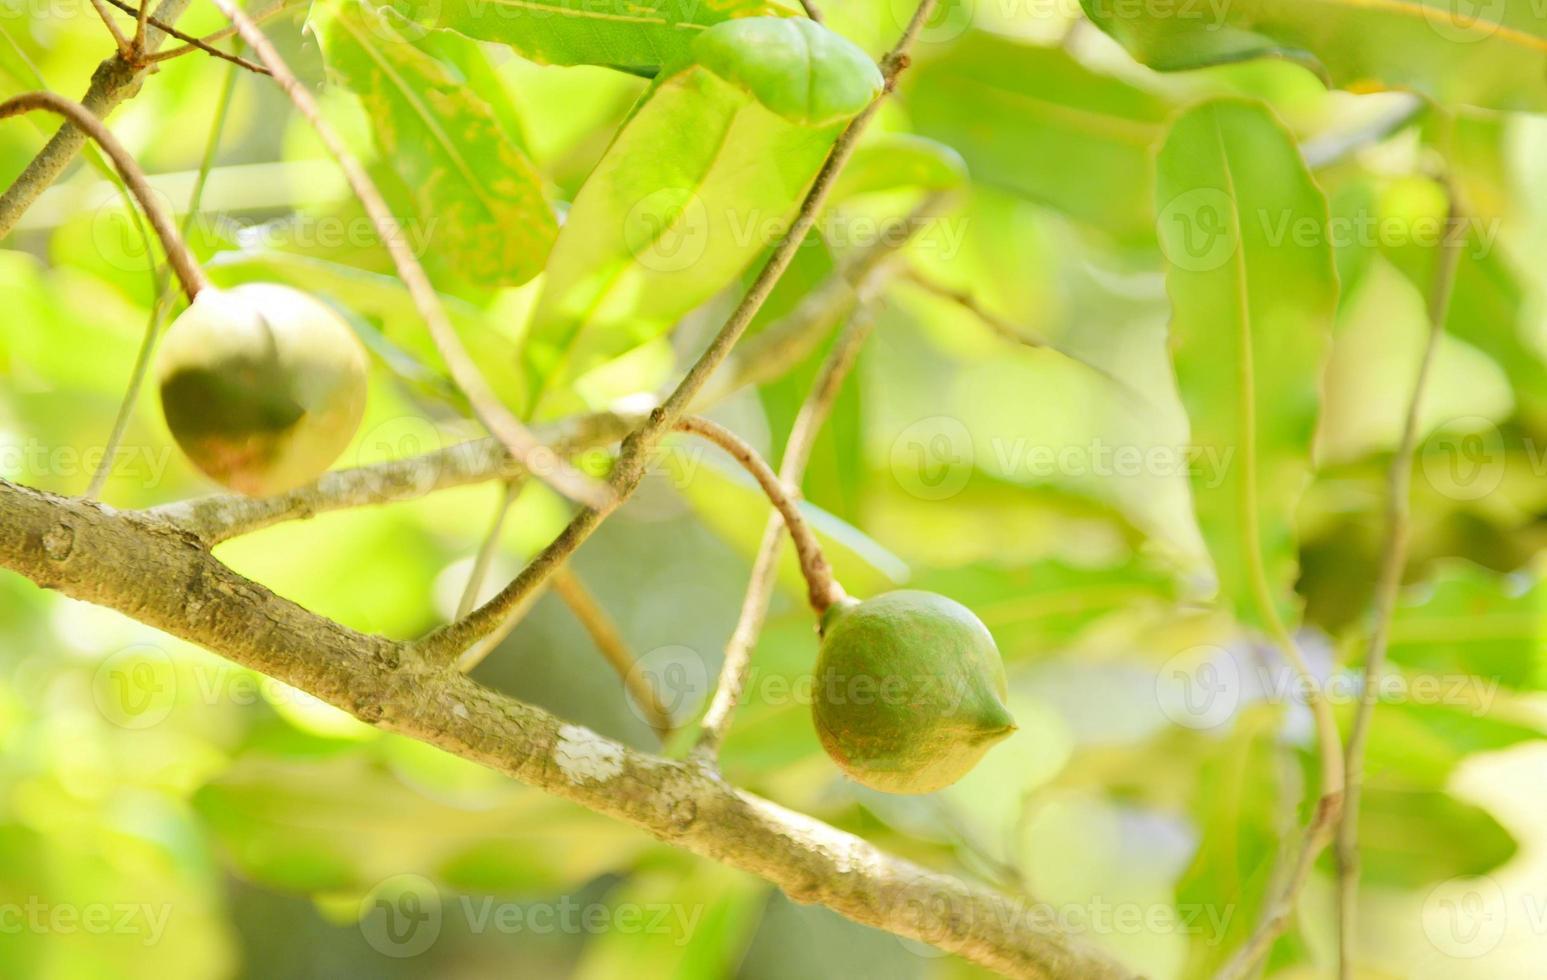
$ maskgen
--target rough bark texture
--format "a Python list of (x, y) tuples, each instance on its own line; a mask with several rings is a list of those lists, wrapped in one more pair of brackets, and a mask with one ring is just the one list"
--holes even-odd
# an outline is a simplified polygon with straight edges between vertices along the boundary
[(64, 595), (114, 609), (317, 696), (371, 724), (418, 739), (640, 828), (664, 841), (768, 879), (798, 901), (821, 903), (857, 921), (936, 945), (1013, 977), (1113, 979), (1135, 975), (1084, 943), (1047, 924), (1036, 907), (889, 856), (856, 837), (738, 790), (704, 767), (644, 754), (484, 687), (451, 669), (428, 663), (405, 644), (359, 633), (288, 602), (224, 566), (208, 552), (199, 536), (154, 514), (118, 511), (98, 503), (55, 496), (0, 480), (0, 564)]

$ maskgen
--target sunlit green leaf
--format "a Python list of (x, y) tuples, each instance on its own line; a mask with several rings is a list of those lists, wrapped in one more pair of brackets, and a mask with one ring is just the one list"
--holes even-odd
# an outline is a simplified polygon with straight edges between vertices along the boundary
[(1498, 868), (1518, 850), (1515, 840), (1496, 818), (1477, 806), (1436, 791), (1393, 791), (1368, 786), (1362, 797), (1359, 825), (1362, 879), (1373, 885), (1418, 888), (1456, 877), (1481, 875)]
[(1167, 283), (1172, 303), (1173, 362), (1191, 422), (1191, 444), (1232, 454), (1222, 476), (1192, 480), (1195, 509), (1218, 575), (1221, 601), (1244, 621), (1260, 625), (1288, 611), (1297, 566), (1293, 511), (1309, 479), (1322, 366), (1328, 348), (1337, 292), (1325, 198), (1312, 180), (1291, 137), (1266, 109), (1246, 102), (1218, 101), (1195, 107), (1177, 120), (1158, 158), (1157, 199), (1161, 245), (1169, 260)]
[(954, 146), (966, 159), (974, 180), (1011, 190), (1129, 241), (1151, 240), (1149, 159), (1173, 108), (1166, 100), (1121, 80), (1089, 70), (1061, 49), (1035, 47), (976, 33), (955, 44), (946, 55), (905, 76), (904, 99), (918, 132)]
[(728, 284), (757, 253), (780, 238), (845, 118), (861, 110), (880, 90), (877, 67), (859, 49), (815, 25), (786, 31), (782, 22), (754, 19), (728, 23), (707, 31), (694, 47), (707, 59), (660, 80), (649, 92), (577, 196), (556, 244), (528, 335), (525, 355), (534, 411), (545, 414), (567, 407), (557, 402), (568, 382), (666, 333), (681, 316)]
[(1117, 40), (1140, 62), (1163, 71), (1183, 70), (1259, 57), (1287, 58), (1311, 64), (1340, 86), (1354, 90), (1412, 89), (1444, 102), (1459, 102), (1500, 109), (1547, 109), (1547, 75), (1540, 68), (1547, 51), (1547, 16), (1532, 3), (1454, 3), (1449, 0), (1326, 0), (1296, 3), (1255, 0), (1217, 4), (1177, 5), (1124, 4), (1121, 0), (1081, 0), (1090, 19)]
[(935, 191), (951, 190), (963, 186), (968, 180), (967, 166), (960, 153), (952, 147), (929, 138), (903, 133), (888, 133), (868, 142), (857, 150), (845, 168), (833, 192), (833, 200), (840, 200), (857, 195), (903, 189)]
[[(413, 190), (418, 221), (433, 222), (433, 240), (470, 280), (493, 285), (523, 283), (542, 269), (556, 233), (556, 220), (543, 195), (541, 179), (493, 109), (454, 67), (412, 41), (399, 17), (390, 11), (378, 11), (361, 0), (341, 0), (314, 9), (311, 23), (321, 39), (330, 69), (364, 102), (380, 154)], [(436, 41), (442, 48), (451, 42), (443, 38)]]
[(1539, 690), (1547, 685), (1547, 587), (1527, 575), (1501, 576), (1459, 561), (1445, 565), (1431, 584), (1407, 597), (1397, 608), (1391, 630), (1389, 657), (1400, 665), (1434, 674), (1455, 674), (1493, 680), (1511, 689)]
[(728, 0), (707, 4), (692, 0), (654, 0), (646, 5), (617, 0), (390, 0), (391, 6), (413, 22), (426, 27), (450, 29), (474, 39), (507, 44), (523, 56), (537, 62), (562, 65), (606, 65), (647, 75), (685, 56), (694, 39), (711, 26), (733, 18), (795, 15), (796, 9), (773, 0)]

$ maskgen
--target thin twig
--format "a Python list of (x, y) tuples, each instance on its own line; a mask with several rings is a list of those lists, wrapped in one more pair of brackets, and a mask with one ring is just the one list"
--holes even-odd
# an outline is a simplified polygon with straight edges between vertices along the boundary
[[(116, 460), (117, 448), (126, 432), (146, 376), (161, 326), (170, 310), (175, 293), (169, 290), (169, 271), (164, 265), (158, 272), (152, 307), (130, 376), (101, 459), (84, 494), (86, 499), (96, 499), (110, 476)], [(181, 232), (186, 239), (200, 209), (202, 196), (215, 160), (235, 89), (236, 72), (234, 67), (229, 67), (217, 103), (217, 107), (190, 196), (188, 209), (181, 224)]]
[[(228, 26), (196, 38), (180, 33), (172, 35), (187, 42), (182, 46), (153, 54), (144, 59), (152, 64), (192, 53), (198, 49), (217, 54), (221, 53), (214, 46), (225, 39), (235, 36), (238, 32), (236, 26)], [(248, 17), (256, 24), (261, 24), (278, 14), (308, 2), (308, 0), (283, 0), (261, 11), (248, 11)], [(255, 69), (265, 74), (270, 74), (265, 67), (254, 65)], [(150, 22), (155, 26), (158, 22), (152, 17)], [(115, 3), (119, 0), (108, 0)]]
[(108, 29), (114, 40), (120, 57), (131, 60), (135, 57), (136, 46), (143, 41), (137, 37), (134, 43), (123, 33), (111, 16), (102, 0), (91, 0), (94, 9)]
[(148, 3), (142, 3), (135, 15), (136, 19), (136, 28), (133, 40), (133, 50), (135, 59), (139, 60), (146, 54), (147, 28), (147, 23), (150, 12)]
[(1423, 397), (1437, 351), (1444, 333), (1463, 242), (1457, 236), (1462, 211), (1456, 189), (1447, 178), (1444, 182), (1449, 196), (1448, 223), (1427, 302), (1429, 332), (1407, 408), (1401, 437), (1387, 473), (1386, 526), (1384, 547), (1378, 576), (1360, 700), (1353, 717), (1345, 751), (1345, 806), (1338, 828), (1336, 847), (1339, 888), (1339, 975), (1346, 980), (1352, 977), (1359, 877), (1358, 822), (1365, 747), (1385, 665), (1390, 627), (1405, 567), (1408, 541), (1411, 479), (1420, 428)]
[[(217, 48), (211, 41), (187, 34), (149, 14), (148, 2), (137, 6), (122, 0), (105, 0), (109, 4), (136, 17), (137, 21), (148, 25), (173, 38), (185, 42), (183, 47), (152, 54), (140, 53), (138, 57), (142, 63), (152, 64), (198, 50), (257, 74), (268, 75), (270, 71), (263, 66)], [(141, 51), (143, 40), (136, 40), (134, 50)], [(93, 0), (94, 4), (100, 5), (104, 0)]]
[(265, 65), (339, 165), (371, 219), (453, 379), (467, 397), (480, 421), (533, 473), (570, 498), (591, 508), (612, 506), (612, 494), (605, 485), (586, 477), (535, 439), (531, 433), (499, 400), (462, 344), (434, 288), (373, 179), (323, 117), (312, 95), (296, 78), (265, 35), (231, 0), (213, 0)]
[[(724, 325), (666, 400), (652, 411), (645, 423), (625, 439), (610, 481), (615, 499), (604, 508), (584, 507), (548, 546), (500, 593), (474, 612), (423, 637), (415, 647), (429, 659), (452, 660), (528, 608), (532, 597), (545, 580), (577, 550), (603, 520), (643, 482), (649, 450), (683, 417), (715, 371), (726, 358), (773, 289), (814, 224), (839, 174), (854, 152), (861, 134), (882, 104), (880, 96), (859, 112), (840, 133), (793, 221)], [(908, 63), (907, 52), (938, 0), (923, 0), (895, 46), (881, 61), (885, 92), (890, 92), (898, 75)]]
[(663, 742), (669, 735), (675, 725), (672, 717), (646, 673), (638, 669), (638, 662), (615, 622), (571, 568), (565, 566), (556, 573), (551, 582), (552, 589), (568, 607), (622, 681), (628, 694), (648, 717), (647, 721)]
[[(765, 621), (773, 593), (783, 538), (784, 522), (776, 511), (767, 521), (736, 625), (726, 645), (723, 663), (715, 691), (703, 719), (694, 754), (705, 761), (715, 760), (745, 687), (752, 653)], [(817, 435), (875, 322), (868, 309), (861, 308), (836, 340), (798, 414), (787, 441), (778, 477), (791, 487), (800, 485)]]
[(49, 111), (64, 117), (96, 141), (113, 163), (144, 212), (162, 243), (169, 263), (175, 272), (184, 291), (191, 301), (208, 282), (175, 226), (150, 187), (136, 161), (97, 117), (80, 104), (51, 92), (33, 92), (19, 95), (0, 103), (0, 119), (35, 110)]
[(800, 0), (800, 4), (808, 18), (818, 23), (822, 23), (824, 18), (820, 9), (814, 0)]
[(862, 292), (877, 293), (881, 287), (874, 281), (884, 274), (890, 276), (893, 265), (888, 261), (916, 237), (920, 230), (960, 198), (953, 192), (932, 193), (906, 215), (886, 222), (875, 237), (875, 243), (846, 258), (838, 268), (805, 296), (795, 308), (740, 345), (695, 402), (695, 411), (730, 390), (760, 384), (784, 374), (816, 349), (828, 331), (854, 312)]
[(781, 516), (794, 541), (802, 572), (807, 581), (809, 603), (819, 618), (833, 605), (844, 600), (847, 595), (834, 577), (817, 538), (800, 511), (795, 492), (790, 485), (783, 481), (750, 445), (728, 429), (707, 419), (696, 416), (686, 416), (676, 423), (677, 429), (709, 439), (729, 454), (753, 476)]

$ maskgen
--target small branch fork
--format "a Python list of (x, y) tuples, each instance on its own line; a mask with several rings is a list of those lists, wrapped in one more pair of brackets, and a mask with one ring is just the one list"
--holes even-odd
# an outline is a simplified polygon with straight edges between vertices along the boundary
[[(429, 660), (454, 661), (529, 608), (538, 589), (590, 536), (601, 523), (639, 486), (645, 475), (647, 458), (654, 445), (682, 419), (762, 306), (814, 224), (838, 176), (856, 148), (860, 137), (884, 101), (878, 97), (859, 112), (839, 135), (791, 225), (723, 326), (665, 401), (652, 411), (644, 423), (624, 440), (610, 483), (613, 499), (604, 505), (584, 507), (549, 545), (532, 560), (502, 592), (467, 616), (427, 635), (418, 642), (416, 649)], [(908, 62), (907, 53), (938, 0), (922, 0), (898, 42), (880, 61), (885, 92), (889, 93)], [(215, 0), (228, 7), (230, 0)]]
[[(360, 634), (276, 596), (218, 562), (209, 548), (240, 533), (325, 510), (417, 496), (429, 490), (499, 475), (511, 480), (546, 462), (503, 445), (504, 439), (466, 444), (423, 457), (328, 474), (310, 487), (264, 501), (220, 496), (138, 512), (120, 512), (89, 500), (63, 498), (0, 481), (0, 565), (67, 596), (105, 606), (312, 694), (379, 728), (413, 737), (645, 830), (661, 840), (771, 880), (798, 902), (819, 902), (860, 922), (941, 947), (1009, 976), (1056, 980), (1118, 980), (1135, 974), (1014, 899), (889, 856), (854, 836), (736, 789), (701, 766), (646, 755), (476, 684), (441, 659), (427, 659), (425, 646)], [(850, 122), (813, 185), (795, 224), (722, 330), (667, 401), (642, 422), (611, 415), (574, 420), (566, 437), (578, 444), (605, 442), (628, 430), (614, 481), (622, 493), (585, 509), (548, 550), (551, 571), (642, 478), (645, 450), (683, 421), (688, 408), (755, 314), (802, 240), (879, 99)], [(75, 127), (65, 127), (0, 202), (0, 235), (80, 149)], [(95, 79), (84, 112), (98, 118), (129, 93), (138, 75), (119, 63), (110, 79)], [(294, 98), (294, 86), (260, 32), (225, 0), (216, 0)], [(186, 0), (163, 0), (155, 22), (139, 7), (134, 44), (150, 50)], [(924, 0), (898, 45), (882, 62), (888, 91), (933, 3)], [(571, 764), (577, 754), (615, 762), (609, 772)], [(194, 292), (203, 284), (190, 275), (184, 285)]]
[[(120, 56), (142, 67), (154, 64), (198, 50), (257, 74), (270, 75), (269, 70), (263, 66), (213, 46), (215, 41), (226, 35), (200, 38), (185, 33), (151, 15), (148, 2), (137, 7), (122, 0), (91, 0), (98, 12), (119, 44)], [(165, 35), (184, 42), (184, 46), (167, 51), (153, 53), (146, 50), (147, 26), (155, 28)], [(104, 2), (136, 18), (136, 33), (133, 40), (127, 39), (105, 10)]]

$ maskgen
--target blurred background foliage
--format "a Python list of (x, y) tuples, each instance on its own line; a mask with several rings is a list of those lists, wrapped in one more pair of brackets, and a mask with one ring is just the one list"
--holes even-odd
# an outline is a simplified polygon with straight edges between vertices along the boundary
[[(818, 445), (804, 487), (849, 590), (866, 596), (904, 582), (949, 593), (983, 617), (1004, 651), (1020, 730), (959, 785), (925, 798), (880, 796), (843, 781), (820, 749), (797, 691), (816, 650), (795, 567), (787, 568), (723, 762), (734, 781), (914, 858), (1078, 914), (1107, 905), (1180, 916), (1160, 925), (1084, 929), (1149, 977), (1205, 976), (1249, 931), (1315, 775), (1309, 721), (1284, 664), (1210, 600), (1210, 564), (1184, 471), (1103, 471), (1101, 450), (1185, 445), (1190, 430), (1171, 365), (1164, 259), (1156, 236), (1154, 160), (1172, 118), (1199, 100), (1229, 95), (1266, 103), (1299, 142), (1330, 205), (1340, 295), (1314, 436), (1314, 478), (1295, 509), (1291, 561), (1304, 645), (1332, 690), (1355, 690), (1380, 546), (1384, 478), (1422, 347), (1432, 253), (1400, 232), (1445, 213), (1431, 163), (1446, 159), (1475, 222), (1423, 413), (1410, 566), (1392, 637), (1395, 675), (1441, 693), (1393, 699), (1376, 710), (1365, 797), (1361, 956), (1376, 977), (1534, 977), (1547, 957), (1547, 698), (1547, 597), (1539, 561), (1547, 536), (1547, 278), (1547, 130), (1530, 84), (1510, 93), (1473, 58), (1389, 67), (1363, 50), (1241, 61), (1274, 49), (1230, 32), (1229, 65), (1178, 56), (1178, 38), (1106, 24), (1132, 56), (1074, 4), (949, 3), (923, 33), (916, 61), (754, 332), (792, 308), (884, 219), (907, 213), (924, 190), (961, 184), (959, 199), (904, 251), (909, 266), (1084, 362), (1008, 340), (959, 302), (900, 277), (878, 295), (875, 332)], [(0, 590), (0, 906), (135, 911), (130, 928), (21, 930), (0, 940), (0, 976), (19, 978), (541, 976), (953, 977), (979, 972), (950, 956), (864, 928), (418, 744), (371, 730), (302, 695), (134, 623), (4, 577)], [(297, 3), (265, 27), (383, 183), (481, 367), (514, 408), (531, 409), (529, 324), (544, 324), (542, 258), (566, 213), (651, 81), (483, 38), (411, 28), (422, 11)], [(229, 84), (229, 108), (191, 240), (217, 285), (272, 278), (310, 289), (346, 310), (376, 356), (368, 418), (342, 466), (400, 457), (476, 436), (382, 250), (314, 136), (268, 81), (197, 55), (167, 60), (111, 123), (181, 214)], [(114, 185), (83, 163), (32, 207), (0, 252), (0, 476), (62, 493), (81, 493), (109, 428), (157, 292), (151, 259)], [(694, 720), (716, 672), (768, 506), (722, 456), (672, 441), (643, 490), (574, 560), (682, 721)], [(409, 638), (449, 617), (502, 494), (492, 483), (276, 527), (221, 546), (220, 558), (283, 595), (358, 629)], [(611, 736), (653, 750), (655, 737), (563, 604), (547, 596), (478, 672), (480, 680)], [(691, 357), (734, 298), (745, 256), (691, 299), (642, 289), (614, 315), (659, 319), (659, 333), (589, 350), (588, 376), (562, 379), (565, 410), (660, 386)], [(0, 73), (5, 89), (80, 92), (111, 41), (85, 2), (37, 0), (0, 7)], [(147, 388), (103, 498), (118, 508), (159, 504), (210, 489), (175, 452)], [(715, 415), (776, 456), (822, 355), (821, 344), (788, 373), (717, 405)], [(474, 155), (529, 183), (493, 204), (448, 172), (392, 77), (429, 92)], [(490, 584), (503, 582), (562, 526), (567, 507), (543, 487), (526, 486), (512, 506)], [(1270, 969), (1325, 976), (1332, 943), (1328, 864)], [(498, 928), (490, 905), (510, 912), (566, 905), (675, 910), (658, 927)], [(912, 6), (889, 0), (827, 3), (831, 27), (873, 53), (888, 46)], [(409, 888), (435, 913), (435, 941), (413, 952), (371, 925), (372, 897)], [(0, 174), (18, 174), (54, 124), (26, 119), (0, 127)], [(1324, 85), (1384, 77), (1478, 107), (1426, 108), (1398, 94), (1350, 94)], [(1326, 13), (1343, 40), (1382, 30), (1349, 10)], [(214, 7), (197, 3), (178, 23), (196, 35), (222, 26)], [(1227, 703), (1197, 709), (1194, 684), (1223, 676)], [(386, 36), (396, 71), (373, 74), (370, 44)], [(479, 10), (448, 3), (442, 21)]]

